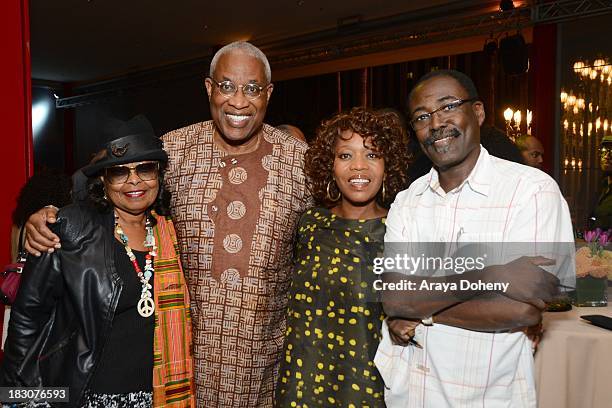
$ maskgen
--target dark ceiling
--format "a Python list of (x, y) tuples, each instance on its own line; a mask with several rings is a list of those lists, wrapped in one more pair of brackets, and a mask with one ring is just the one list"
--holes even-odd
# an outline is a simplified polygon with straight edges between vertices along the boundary
[(290, 38), (311, 37), (317, 33), (332, 30), (344, 22), (383, 20), (388, 17), (434, 10), (439, 15), (444, 15), (445, 10), (456, 10), (465, 7), (489, 7), (492, 1), (440, 0), (415, 1), (401, 0), (244, 0), (222, 1), (186, 0), (173, 2), (160, 0), (31, 0), (30, 10), (32, 64), (32, 78), (62, 82), (90, 82), (177, 62), (209, 56), (217, 46), (236, 40), (249, 40), (258, 45), (277, 45)]

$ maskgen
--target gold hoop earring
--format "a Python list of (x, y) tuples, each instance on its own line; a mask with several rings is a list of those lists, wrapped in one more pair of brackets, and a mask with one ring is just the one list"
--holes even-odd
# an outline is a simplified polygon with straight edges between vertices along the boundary
[(385, 200), (386, 192), (385, 185), (384, 181), (383, 180), (382, 187), (382, 195), (381, 200), (384, 204)]
[(338, 191), (338, 194), (336, 198), (332, 198), (331, 195), (330, 191), (331, 189), (331, 183), (335, 180), (330, 180), (327, 185), (326, 191), (327, 193), (327, 198), (332, 202), (334, 202), (339, 201), (342, 195), (340, 191)]

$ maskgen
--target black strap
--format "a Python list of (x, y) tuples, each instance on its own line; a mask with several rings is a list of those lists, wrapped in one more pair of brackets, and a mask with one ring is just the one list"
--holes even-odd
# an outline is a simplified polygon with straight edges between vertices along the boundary
[(23, 239), (24, 229), (25, 229), (23, 224), (20, 228), (18, 243), (18, 249), (17, 258), (16, 262), (20, 263), (24, 263), (26, 260), (27, 254), (25, 250), (24, 251)]
[(18, 253), (22, 253), (24, 251), (23, 244), (23, 236), (24, 226), (23, 224), (20, 228), (18, 244)]

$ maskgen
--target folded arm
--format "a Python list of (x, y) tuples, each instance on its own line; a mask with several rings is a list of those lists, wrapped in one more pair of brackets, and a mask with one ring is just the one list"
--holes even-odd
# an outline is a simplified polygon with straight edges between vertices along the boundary
[(541, 310), (532, 305), (516, 301), (502, 295), (494, 293), (489, 293), (474, 298), (468, 301), (454, 305), (440, 312), (434, 316), (434, 322), (476, 331), (490, 332), (512, 330), (527, 327), (534, 326), (540, 323), (541, 319)]
[[(496, 265), (447, 277), (421, 277), (397, 273), (385, 273), (382, 278), (386, 282), (413, 281), (415, 290), (387, 290), (382, 293), (383, 304), (385, 311), (389, 316), (411, 319), (420, 319), (452, 312), (460, 315), (448, 315), (448, 319), (458, 319), (457, 323), (461, 325), (471, 325), (470, 321), (471, 317), (480, 317), (483, 329), (502, 330), (515, 323), (507, 321), (505, 316), (496, 307), (508, 307), (527, 314), (516, 319), (528, 321), (534, 320), (533, 311), (545, 309), (545, 303), (558, 294), (559, 279), (541, 267), (554, 264), (553, 260), (537, 256), (524, 256), (504, 265)], [(540, 242), (572, 242), (571, 227), (567, 206), (553, 180), (548, 184), (535, 190), (518, 205), (511, 218), (507, 242), (534, 242), (534, 247)], [(410, 206), (404, 203), (400, 194), (387, 215), (385, 243), (413, 242), (415, 238), (409, 233), (414, 227), (410, 219), (411, 215)], [(507, 291), (487, 291), (461, 290), (457, 282), (465, 278), (472, 282), (481, 281), (485, 283), (508, 283)], [(423, 281), (433, 284), (456, 283), (445, 290), (420, 289)], [(465, 306), (457, 307), (466, 302)]]
[[(384, 309), (388, 316), (414, 319), (420, 319), (433, 316), (453, 306), (469, 301), (478, 296), (489, 294), (494, 294), (525, 304), (532, 305), (541, 310), (545, 308), (545, 302), (549, 301), (557, 294), (559, 281), (556, 277), (540, 267), (550, 263), (548, 259), (540, 257), (522, 257), (503, 265), (495, 265), (479, 270), (475, 270), (443, 277), (425, 277), (409, 276), (397, 273), (384, 273), (385, 282), (399, 282), (403, 280), (409, 280), (415, 283), (412, 290), (385, 290), (382, 295)], [(500, 291), (477, 289), (462, 289), (460, 281), (479, 282), (485, 287), (490, 284), (503, 283), (508, 285), (504, 292)], [(479, 311), (485, 314), (491, 312), (483, 306)], [(421, 286), (422, 282), (427, 283), (426, 287)]]

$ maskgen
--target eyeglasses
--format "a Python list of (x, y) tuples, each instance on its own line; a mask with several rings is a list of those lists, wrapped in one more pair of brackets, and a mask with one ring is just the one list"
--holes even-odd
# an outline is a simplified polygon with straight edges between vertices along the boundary
[(235, 95), (240, 87), (242, 91), (243, 95), (247, 98), (251, 100), (257, 99), (261, 94), (261, 92), (268, 86), (263, 87), (255, 83), (249, 83), (241, 85), (237, 85), (230, 80), (226, 80), (219, 82), (215, 81), (214, 79), (209, 77), (212, 83), (218, 86), (220, 92), (224, 97), (229, 98)]
[(159, 173), (159, 162), (148, 162), (146, 163), (141, 163), (135, 166), (126, 166), (124, 165), (109, 167), (104, 170), (104, 178), (111, 184), (121, 184), (127, 182), (133, 171), (143, 181), (148, 181), (156, 179)]
[(478, 100), (478, 98), (472, 98), (468, 99), (458, 99), (449, 103), (445, 104), (434, 110), (428, 113), (424, 113), (417, 116), (417, 117), (410, 121), (412, 127), (416, 132), (430, 126), (432, 118), (435, 113), (438, 113), (441, 120), (445, 120), (452, 116), (458, 112), (458, 108), (464, 104), (470, 102), (474, 102)]

